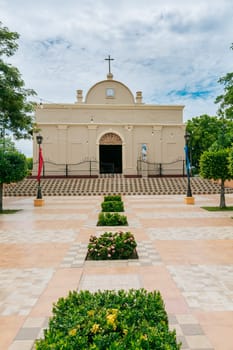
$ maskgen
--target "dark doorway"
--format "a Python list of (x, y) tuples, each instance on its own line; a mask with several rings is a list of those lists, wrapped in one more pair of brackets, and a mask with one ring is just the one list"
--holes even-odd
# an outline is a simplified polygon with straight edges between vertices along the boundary
[(122, 145), (101, 145), (99, 146), (100, 166), (100, 172), (101, 174), (106, 173), (122, 173)]

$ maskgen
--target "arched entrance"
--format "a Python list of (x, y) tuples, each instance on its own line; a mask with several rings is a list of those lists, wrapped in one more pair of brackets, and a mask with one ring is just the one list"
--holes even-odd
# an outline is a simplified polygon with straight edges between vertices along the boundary
[(100, 168), (100, 172), (101, 174), (106, 173), (122, 173), (122, 141), (120, 137), (116, 134), (114, 133), (107, 133), (101, 137), (99, 144), (99, 154)]

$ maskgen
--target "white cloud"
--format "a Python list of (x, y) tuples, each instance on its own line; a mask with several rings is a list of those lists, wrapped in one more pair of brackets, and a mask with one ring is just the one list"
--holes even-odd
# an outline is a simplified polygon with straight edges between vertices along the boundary
[(217, 107), (214, 103), (215, 97), (222, 92), (222, 87), (217, 82), (218, 78), (233, 70), (232, 63), (233, 52), (229, 48), (233, 41), (232, 30), (233, 7), (231, 0), (197, 0), (192, 3), (186, 0), (119, 0), (115, 2), (107, 0), (66, 0), (42, 0), (36, 3), (29, 0), (0, 0), (1, 21), (13, 31), (17, 31), (21, 35), (19, 43), (20, 47), (12, 61), (20, 70), (27, 87), (36, 90), (38, 97), (51, 102), (74, 102), (77, 89), (83, 89), (85, 93), (97, 81), (105, 79), (108, 67), (104, 59), (109, 53), (115, 59), (112, 65), (112, 70), (115, 79), (124, 82), (134, 93), (139, 90), (143, 91), (144, 101), (148, 103), (169, 104), (185, 104), (184, 120), (202, 114), (214, 115)]

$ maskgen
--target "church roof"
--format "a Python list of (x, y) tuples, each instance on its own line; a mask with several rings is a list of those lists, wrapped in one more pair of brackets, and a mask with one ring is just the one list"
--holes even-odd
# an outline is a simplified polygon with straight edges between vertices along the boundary
[(98, 82), (90, 88), (86, 95), (85, 102), (87, 104), (118, 104), (122, 105), (127, 104), (127, 105), (131, 104), (135, 104), (134, 96), (128, 87), (122, 83), (113, 79), (113, 74), (109, 73), (106, 80)]

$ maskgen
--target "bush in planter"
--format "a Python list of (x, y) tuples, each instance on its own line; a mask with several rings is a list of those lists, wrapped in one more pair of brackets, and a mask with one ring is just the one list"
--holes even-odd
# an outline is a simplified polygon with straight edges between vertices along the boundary
[(124, 205), (122, 201), (105, 201), (107, 202), (103, 202), (101, 203), (102, 211), (105, 212), (123, 212), (124, 210)]
[(49, 322), (49, 328), (44, 332), (45, 339), (36, 340), (36, 350), (45, 350), (49, 349), (60, 350), (89, 350), (93, 349), (98, 350), (121, 350), (125, 349), (134, 350), (152, 349), (161, 350), (179, 350), (181, 345), (177, 343), (175, 331), (170, 331), (168, 325), (168, 319), (162, 298), (159, 292), (148, 292), (143, 289), (137, 290), (133, 290), (127, 291), (107, 291), (92, 293), (88, 291), (70, 292), (67, 298), (60, 298), (57, 303), (53, 308), (53, 315)]
[(126, 216), (116, 213), (112, 213), (106, 212), (108, 213), (101, 213), (99, 214), (97, 226), (123, 226), (128, 225), (127, 218)]
[(121, 196), (119, 195), (109, 195), (104, 197), (104, 202), (111, 201), (122, 201)]
[(136, 248), (137, 244), (133, 235), (131, 232), (122, 232), (120, 231), (115, 233), (110, 232), (106, 232), (99, 237), (91, 236), (89, 241), (88, 248), (88, 258), (93, 260), (122, 259), (127, 259), (132, 258)]

